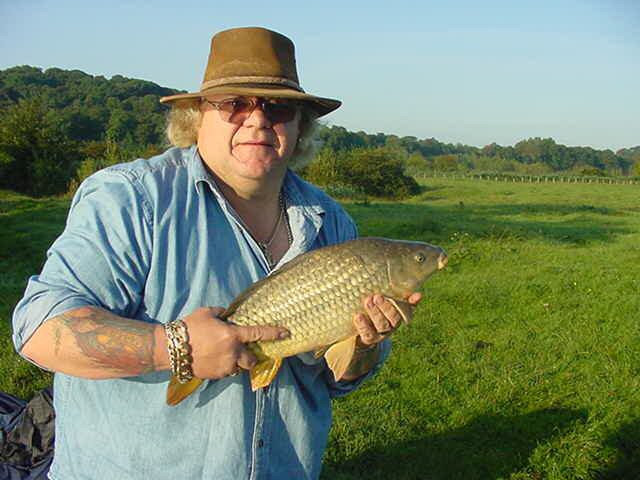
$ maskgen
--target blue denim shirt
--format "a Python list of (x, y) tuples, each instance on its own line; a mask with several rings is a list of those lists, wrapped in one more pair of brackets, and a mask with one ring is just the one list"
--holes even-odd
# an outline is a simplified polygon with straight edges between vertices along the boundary
[[(160, 156), (108, 168), (87, 179), (74, 197), (64, 231), (51, 247), (41, 274), (30, 278), (24, 298), (18, 304), (13, 316), (15, 346), (18, 351), (44, 320), (84, 305), (96, 305), (128, 318), (164, 323), (189, 314), (200, 306), (226, 306), (247, 287), (269, 273), (266, 260), (206, 170), (195, 147), (187, 149), (171, 149)], [(208, 382), (176, 407), (168, 407), (165, 401), (169, 372), (159, 372), (130, 378), (89, 380), (56, 373), (54, 383), (56, 418), (55, 458), (49, 476), (53, 479), (287, 479), (318, 478), (331, 423), (331, 398), (350, 392), (362, 382), (335, 382), (325, 363), (306, 353), (286, 359), (272, 386), (252, 393), (246, 374)], [(305, 251), (356, 237), (356, 226), (340, 206), (319, 190), (288, 171), (284, 184), (293, 242), (279, 266)], [(388, 354), (390, 344), (385, 341), (380, 364)]]

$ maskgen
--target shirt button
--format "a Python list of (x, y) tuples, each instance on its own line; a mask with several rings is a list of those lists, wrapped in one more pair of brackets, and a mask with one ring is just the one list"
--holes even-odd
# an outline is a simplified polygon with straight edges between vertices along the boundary
[(259, 439), (257, 444), (259, 448), (262, 448), (264, 444), (264, 441), (261, 439)]

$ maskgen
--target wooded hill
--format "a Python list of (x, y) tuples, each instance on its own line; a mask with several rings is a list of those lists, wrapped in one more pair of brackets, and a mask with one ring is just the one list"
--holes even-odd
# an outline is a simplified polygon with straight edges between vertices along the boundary
[[(29, 66), (19, 66), (0, 71), (0, 187), (34, 195), (62, 194), (94, 170), (114, 163), (152, 155), (166, 147), (164, 136), (166, 107), (159, 103), (159, 97), (179, 92), (150, 82), (116, 75), (109, 79), (102, 76), (92, 76), (77, 70), (50, 69), (46, 70)], [(352, 132), (338, 126), (322, 126), (318, 132), (324, 156), (334, 154), (336, 158), (350, 151), (379, 150), (395, 158), (410, 170), (508, 172), (535, 174), (570, 171), (575, 174), (594, 175), (640, 175), (640, 146), (615, 152), (587, 147), (569, 147), (558, 144), (552, 139), (532, 138), (507, 147), (493, 144), (481, 148), (459, 144), (446, 144), (431, 138), (402, 137), (381, 133)]]
[(20, 66), (0, 71), (0, 109), (5, 110), (23, 99), (39, 99), (45, 108), (56, 112), (57, 120), (63, 125), (65, 133), (71, 140), (86, 141), (100, 141), (108, 138), (119, 142), (128, 141), (144, 144), (159, 144), (163, 143), (164, 113), (165, 108), (158, 101), (161, 96), (174, 94), (178, 90), (161, 87), (152, 82), (126, 78), (116, 74), (110, 80), (102, 76), (92, 76), (77, 70), (65, 70), (54, 68), (44, 71), (38, 68), (27, 66)]

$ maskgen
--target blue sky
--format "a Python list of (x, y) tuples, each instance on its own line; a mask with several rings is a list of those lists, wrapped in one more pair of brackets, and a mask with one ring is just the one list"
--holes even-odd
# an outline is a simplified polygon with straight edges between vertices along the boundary
[(261, 25), (281, 32), (295, 40), (301, 84), (310, 93), (341, 99), (345, 105), (326, 118), (328, 123), (370, 133), (383, 132), (480, 146), (493, 142), (508, 145), (532, 136), (552, 137), (560, 143), (614, 149), (640, 145), (640, 0), (476, 1), (327, 1), (317, 2), (140, 1), (0, 0), (0, 69), (23, 64), (79, 70), (109, 77), (115, 74), (154, 81), (160, 85), (192, 91), (199, 88), (213, 32), (237, 26)]

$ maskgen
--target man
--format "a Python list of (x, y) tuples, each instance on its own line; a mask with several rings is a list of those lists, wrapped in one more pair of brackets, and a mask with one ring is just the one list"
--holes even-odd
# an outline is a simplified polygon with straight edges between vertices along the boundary
[[(352, 391), (379, 366), (390, 350), (386, 338), (401, 321), (398, 312), (379, 295), (364, 300), (363, 312), (353, 320), (360, 335), (359, 346), (347, 373), (336, 382), (323, 361), (306, 354), (287, 359), (270, 387), (251, 392), (247, 372), (257, 361), (245, 346), (247, 342), (285, 338), (288, 332), (278, 327), (238, 327), (217, 318), (233, 298), (254, 282), (306, 250), (355, 238), (355, 224), (336, 203), (286, 168), (305, 145), (312, 119), (338, 108), (341, 102), (308, 94), (299, 87), (292, 41), (262, 27), (225, 30), (214, 37), (201, 91), (161, 99), (174, 107), (168, 132), (182, 148), (172, 148), (160, 156), (104, 169), (85, 181), (74, 198), (65, 230), (52, 246), (42, 273), (30, 279), (25, 295), (14, 313), (14, 343), (23, 356), (55, 373), (56, 447), (51, 479), (118, 478), (229, 478), (318, 478), (331, 420), (330, 398)], [(165, 393), (170, 372), (177, 373), (175, 347), (189, 347), (192, 360), (184, 356), (186, 373), (210, 381), (175, 407), (166, 406)], [(186, 329), (188, 340), (175, 340), (173, 327)], [(417, 293), (409, 298), (414, 305), (420, 299)]]

